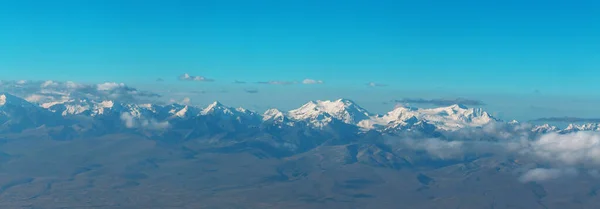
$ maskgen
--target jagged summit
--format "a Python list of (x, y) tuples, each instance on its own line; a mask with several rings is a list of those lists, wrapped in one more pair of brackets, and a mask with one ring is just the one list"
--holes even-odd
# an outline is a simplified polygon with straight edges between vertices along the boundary
[(272, 120), (282, 120), (286, 118), (285, 114), (281, 111), (277, 109), (273, 108), (271, 109), (269, 109), (263, 113), (263, 121)]
[(232, 108), (228, 107), (217, 101), (214, 101), (214, 102), (210, 104), (201, 111), (202, 116), (203, 115), (206, 115), (214, 113), (216, 113), (233, 114)]
[(566, 133), (582, 131), (600, 131), (600, 124), (596, 123), (588, 123), (584, 124), (569, 124), (562, 132)]
[(372, 114), (352, 101), (348, 99), (339, 99), (334, 101), (328, 100), (318, 100), (309, 102), (297, 109), (292, 110), (288, 113), (291, 118), (299, 120), (313, 120), (318, 119), (331, 121), (331, 118), (339, 120), (349, 124), (355, 124), (363, 120), (370, 118)]
[(0, 107), (3, 106), (10, 104), (10, 105), (17, 106), (35, 106), (23, 99), (10, 94), (4, 93), (0, 93)]
[(456, 104), (447, 107), (427, 108), (418, 108), (402, 106), (397, 106), (391, 111), (384, 115), (372, 117), (368, 120), (361, 121), (358, 125), (365, 129), (371, 129), (381, 127), (393, 126), (409, 119), (423, 121), (435, 125), (438, 129), (449, 130), (455, 130), (468, 127), (476, 127), (484, 125), (497, 120), (486, 112), (479, 108), (468, 108), (463, 105)]

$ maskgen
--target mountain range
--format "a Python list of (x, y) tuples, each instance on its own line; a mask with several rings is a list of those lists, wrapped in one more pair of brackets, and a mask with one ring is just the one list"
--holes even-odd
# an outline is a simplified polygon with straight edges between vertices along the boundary
[[(424, 134), (431, 134), (435, 132), (452, 132), (469, 128), (478, 128), (495, 123), (501, 123), (513, 126), (523, 125), (516, 121), (504, 122), (495, 118), (480, 108), (471, 108), (457, 104), (449, 106), (429, 109), (399, 106), (385, 114), (381, 115), (371, 113), (351, 100), (347, 99), (311, 101), (300, 107), (286, 112), (276, 109), (270, 109), (261, 114), (240, 107), (234, 108), (226, 106), (219, 102), (215, 102), (203, 108), (189, 105), (177, 104), (166, 105), (122, 103), (115, 101), (72, 100), (68, 101), (37, 104), (31, 103), (22, 98), (7, 94), (0, 94), (0, 123), (3, 127), (2, 131), (20, 131), (30, 128), (61, 126), (69, 126), (85, 119), (94, 121), (99, 120), (106, 121), (111, 119), (119, 122), (113, 125), (116, 132), (122, 128), (149, 128), (149, 121), (166, 124), (172, 129), (187, 128), (194, 129), (194, 125), (185, 123), (202, 119), (208, 119), (235, 124), (241, 127), (258, 127), (262, 125), (271, 124), (278, 128), (293, 127), (319, 130), (331, 128), (336, 124), (344, 124), (346, 128), (355, 128), (357, 133), (362, 132), (375, 131), (387, 134), (397, 132), (420, 132)], [(534, 133), (543, 133), (552, 132), (567, 133), (579, 131), (600, 131), (600, 125), (591, 123), (581, 125), (571, 124), (563, 130), (547, 124), (531, 126), (530, 131)], [(135, 127), (132, 122), (139, 121), (141, 126)]]
[[(595, 206), (597, 185), (594, 170), (581, 170), (580, 181), (523, 182), (525, 177), (544, 171), (539, 178), (571, 175), (567, 168), (542, 169), (550, 165), (539, 156), (559, 156), (558, 160), (583, 153), (598, 153), (587, 144), (580, 151), (566, 145), (567, 153), (552, 145), (571, 142), (594, 142), (595, 139), (553, 141), (557, 136), (574, 137), (587, 137), (588, 131), (600, 131), (597, 124), (570, 125), (562, 129), (547, 124), (539, 125), (500, 120), (481, 109), (457, 105), (428, 109), (400, 106), (384, 114), (374, 114), (350, 100), (312, 101), (290, 111), (272, 109), (259, 113), (243, 108), (230, 107), (216, 101), (204, 107), (181, 104), (140, 104), (109, 100), (81, 99), (33, 103), (9, 94), (0, 94), (0, 192), (3, 198), (2, 207), (12, 208), (16, 205), (32, 204), (44, 208), (61, 208), (96, 205), (88, 201), (93, 200), (106, 207), (138, 208), (358, 208), (398, 208), (398, 204), (411, 208), (442, 208), (455, 207), (478, 208), (572, 208), (582, 202)], [(565, 193), (580, 195), (572, 201), (564, 199)], [(55, 199), (73, 196), (77, 199), (57, 203)], [(225, 207), (223, 202), (237, 201)], [(106, 198), (114, 202), (106, 206)], [(557, 157), (550, 157), (551, 162), (557, 161)]]

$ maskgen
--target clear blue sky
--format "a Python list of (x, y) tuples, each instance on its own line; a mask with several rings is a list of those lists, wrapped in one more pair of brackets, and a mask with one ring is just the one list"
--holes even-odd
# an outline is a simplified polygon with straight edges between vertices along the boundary
[[(236, 79), (250, 82), (274, 80), (290, 81), (311, 78), (325, 81), (321, 88), (330, 92), (366, 88), (365, 83), (376, 82), (388, 85), (385, 91), (448, 92), (458, 95), (482, 95), (488, 93), (525, 96), (536, 91), (555, 96), (599, 97), (600, 53), (600, 2), (589, 0), (556, 1), (511, 0), (493, 1), (472, 0), (368, 1), (338, 0), (266, 0), (256, 1), (234, 0), (197, 1), (115, 0), (67, 0), (45, 1), (20, 0), (0, 2), (0, 79), (67, 80), (90, 82), (115, 81), (151, 86), (157, 78), (162, 78), (172, 85), (180, 85), (176, 78), (184, 72), (211, 78), (217, 82), (200, 84), (226, 88)], [(303, 87), (289, 87), (297, 91), (311, 92)]]

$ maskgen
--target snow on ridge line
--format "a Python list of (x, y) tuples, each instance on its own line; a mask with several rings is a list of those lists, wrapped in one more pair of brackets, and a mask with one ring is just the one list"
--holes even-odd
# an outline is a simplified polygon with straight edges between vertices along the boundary
[[(195, 115), (222, 114), (234, 116), (250, 115), (259, 117), (264, 121), (271, 119), (284, 120), (305, 121), (317, 127), (322, 127), (328, 124), (334, 120), (338, 120), (344, 123), (355, 125), (363, 129), (375, 129), (406, 124), (404, 121), (414, 117), (418, 120), (434, 125), (445, 130), (453, 130), (468, 127), (474, 127), (481, 126), (496, 120), (484, 111), (480, 109), (468, 108), (461, 105), (453, 105), (446, 107), (433, 108), (427, 109), (417, 108), (397, 107), (391, 111), (384, 115), (378, 115), (372, 114), (349, 99), (339, 99), (335, 100), (322, 100), (310, 101), (299, 108), (286, 112), (282, 112), (276, 109), (271, 109), (261, 114), (250, 111), (243, 108), (232, 108), (224, 105), (220, 102), (216, 101), (203, 108), (196, 108), (195, 114), (190, 113), (188, 108), (194, 108), (183, 105), (177, 108), (165, 108), (168, 113), (172, 117), (183, 117)], [(147, 108), (148, 104), (144, 105), (129, 105), (121, 104), (117, 105), (114, 101), (107, 101), (97, 102), (88, 101), (88, 105), (80, 107), (79, 106), (65, 107), (66, 112), (62, 115), (69, 114), (78, 114), (91, 110), (93, 115), (99, 115), (103, 114), (107, 111), (131, 111), (135, 115), (143, 114), (140, 109), (152, 109), (149, 114), (157, 114), (155, 108)]]
[[(242, 108), (232, 108), (215, 101), (205, 109), (182, 105), (178, 106), (149, 104), (128, 104), (111, 101), (91, 101), (87, 100), (69, 101), (63, 104), (56, 104), (46, 109), (52, 112), (62, 112), (64, 116), (72, 114), (90, 114), (87, 116), (96, 116), (108, 111), (112, 113), (121, 112), (127, 112), (136, 117), (144, 117), (171, 118), (167, 115), (182, 117), (196, 117), (200, 111), (213, 109), (218, 110), (207, 113), (220, 115), (225, 113), (238, 119), (246, 117), (259, 120), (255, 122), (271, 120), (276, 124), (281, 125), (307, 124), (317, 128), (324, 127), (335, 120), (357, 126), (362, 129), (374, 129), (380, 131), (386, 131), (390, 129), (430, 128), (432, 126), (440, 130), (453, 131), (464, 128), (479, 127), (495, 122), (501, 122), (480, 108), (468, 108), (462, 105), (451, 105), (446, 107), (428, 108), (417, 108), (397, 107), (384, 115), (373, 115), (350, 100), (344, 99), (336, 100), (312, 101), (297, 109), (298, 113), (306, 113), (306, 115), (294, 115), (298, 116), (311, 116), (296, 118), (292, 117), (295, 110), (285, 112), (275, 109), (270, 109), (261, 114)], [(565, 128), (558, 128), (547, 124), (541, 125), (530, 125), (529, 130), (536, 133), (553, 132), (564, 133), (582, 131), (600, 131), (600, 124), (572, 124)], [(37, 105), (10, 94), (0, 94), (0, 108), (8, 103), (27, 108), (42, 108), (44, 105)], [(517, 126), (520, 122), (512, 121), (504, 124)], [(355, 120), (361, 116), (369, 116), (362, 120)], [(305, 112), (298, 111), (304, 109)], [(349, 118), (354, 120), (345, 120)]]
[(347, 99), (339, 99), (334, 101), (328, 100), (321, 100), (311, 101), (303, 105), (299, 108), (292, 110), (288, 111), (288, 115), (292, 118), (296, 120), (310, 120), (317, 122), (319, 122), (315, 120), (329, 121), (330, 116), (345, 123), (352, 124), (356, 124), (363, 120), (367, 119), (373, 115), (363, 108), (358, 105), (352, 101)]

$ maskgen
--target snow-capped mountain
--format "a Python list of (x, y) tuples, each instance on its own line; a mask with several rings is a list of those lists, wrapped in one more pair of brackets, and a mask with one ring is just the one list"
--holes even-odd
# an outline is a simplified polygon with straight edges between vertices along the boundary
[(156, 105), (150, 104), (140, 105), (140, 106), (149, 110), (152, 112), (156, 119), (164, 120), (183, 119), (187, 119), (195, 117), (200, 114), (201, 108), (189, 105), (178, 104), (174, 103), (175, 104), (163, 105)]
[(600, 131), (600, 124), (596, 123), (588, 123), (586, 124), (579, 124), (581, 125), (575, 124), (569, 124), (568, 127), (561, 131), (563, 133), (568, 133), (582, 131)]
[(61, 104), (56, 104), (47, 108), (53, 112), (59, 113), (64, 116), (73, 115), (82, 115), (95, 117), (99, 116), (114, 115), (119, 115), (124, 112), (128, 112), (135, 117), (139, 117), (145, 115), (151, 114), (151, 111), (149, 109), (141, 107), (135, 104), (124, 104), (109, 100), (97, 102), (88, 100), (79, 100), (75, 101), (65, 102)]
[(283, 112), (277, 109), (273, 109), (275, 108), (271, 109), (270, 109), (264, 112), (262, 116), (262, 120), (266, 122), (266, 121), (270, 121), (278, 124), (282, 124), (293, 125), (293, 121)]
[(419, 132), (427, 134), (430, 134), (435, 132), (437, 128), (436, 126), (426, 122), (427, 121), (420, 120), (415, 116), (412, 117), (402, 121), (394, 121), (390, 123), (385, 127), (383, 131), (386, 132), (401, 132), (405, 131), (412, 132)]
[[(204, 108), (179, 104), (160, 105), (152, 104), (131, 104), (108, 100), (103, 101), (81, 100), (72, 100), (50, 105), (44, 104), (38, 105), (8, 94), (0, 94), (0, 122), (5, 128), (9, 126), (16, 130), (27, 128), (32, 128), (50, 124), (59, 125), (65, 119), (78, 120), (70, 116), (77, 116), (88, 117), (99, 121), (96, 125), (111, 125), (106, 130), (122, 130), (117, 128), (126, 113), (129, 124), (134, 119), (141, 125), (146, 121), (161, 122), (169, 122), (174, 129), (180, 126), (184, 129), (192, 128), (202, 123), (205, 129), (217, 124), (221, 127), (231, 127), (227, 130), (247, 130), (251, 127), (259, 127), (261, 123), (267, 124), (271, 127), (297, 127), (301, 130), (308, 129), (345, 132), (354, 131), (363, 133), (372, 130), (388, 133), (411, 132), (435, 133), (456, 131), (461, 129), (482, 127), (491, 123), (503, 123), (479, 108), (470, 108), (460, 105), (426, 109), (400, 106), (383, 115), (374, 115), (350, 100), (344, 99), (308, 102), (299, 108), (286, 112), (275, 109), (270, 109), (261, 114), (242, 108), (234, 108), (215, 102)], [(562, 130), (554, 126), (546, 125), (533, 126), (513, 121), (504, 124), (511, 126), (519, 127), (533, 133), (547, 133), (551, 132), (568, 133), (578, 131), (600, 131), (600, 124), (570, 125)]]
[(217, 101), (215, 101), (200, 111), (200, 115), (227, 118), (231, 118), (236, 120), (239, 122), (251, 122), (260, 121), (260, 115), (252, 111), (250, 111), (241, 107), (237, 108), (228, 107)]
[(306, 121), (316, 127), (322, 127), (328, 125), (333, 119), (338, 120), (348, 124), (358, 124), (360, 121), (368, 119), (372, 116), (369, 112), (356, 104), (352, 101), (347, 99), (339, 99), (334, 101), (327, 100), (323, 101), (319, 100), (309, 102), (297, 109), (292, 110), (288, 112), (289, 117), (295, 120)]
[(544, 124), (542, 125), (538, 125), (533, 127), (531, 131), (535, 133), (547, 133), (560, 131), (560, 129), (555, 126), (552, 126), (548, 124)]
[(399, 106), (393, 110), (382, 116), (374, 116), (367, 120), (362, 121), (358, 123), (358, 126), (367, 129), (376, 129), (380, 128), (387, 129), (391, 127), (397, 126), (410, 119), (425, 122), (434, 125), (439, 129), (451, 131), (469, 127), (479, 127), (494, 121), (499, 121), (480, 108), (470, 108), (460, 105), (450, 105), (452, 106), (427, 109)]
[(60, 116), (46, 110), (21, 98), (8, 94), (0, 94), (0, 132), (5, 131), (20, 131), (31, 128), (35, 128), (46, 125), (54, 126), (67, 125), (64, 119)]

